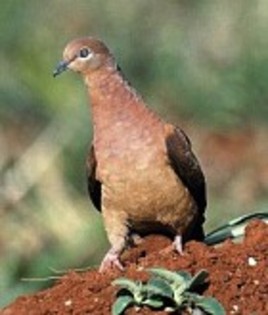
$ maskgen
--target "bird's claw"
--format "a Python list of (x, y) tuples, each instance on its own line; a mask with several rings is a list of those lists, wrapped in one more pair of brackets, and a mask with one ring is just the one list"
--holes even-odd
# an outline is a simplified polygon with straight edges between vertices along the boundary
[(173, 243), (162, 250), (161, 249), (161, 254), (167, 255), (173, 252), (174, 251), (178, 253), (179, 255), (184, 256), (183, 248), (182, 243), (182, 237), (179, 235), (177, 235), (174, 239)]
[(122, 271), (124, 270), (124, 268), (119, 259), (119, 255), (116, 253), (112, 253), (114, 252), (109, 251), (105, 256), (102, 261), (99, 270), (99, 272), (103, 272), (107, 270), (108, 269), (112, 269), (110, 268), (115, 267)]
[(182, 256), (184, 255), (182, 243), (182, 239), (181, 235), (176, 235), (173, 243), (173, 247), (176, 251), (177, 252)]

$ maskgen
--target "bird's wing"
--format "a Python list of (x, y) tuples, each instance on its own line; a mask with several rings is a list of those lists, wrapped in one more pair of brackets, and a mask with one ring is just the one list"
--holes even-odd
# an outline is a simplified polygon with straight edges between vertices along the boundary
[(192, 150), (190, 141), (184, 132), (179, 128), (168, 124), (168, 132), (166, 136), (166, 144), (169, 161), (172, 167), (175, 172), (185, 185), (188, 189), (195, 201), (198, 207), (200, 216), (198, 221), (202, 224), (204, 220), (203, 216), (206, 205), (206, 187), (204, 175), (198, 162)]
[(87, 158), (86, 168), (87, 170), (87, 177), (88, 189), (89, 195), (92, 201), (94, 206), (100, 211), (101, 211), (101, 183), (96, 177), (96, 171), (97, 163), (96, 159), (93, 145), (92, 144)]

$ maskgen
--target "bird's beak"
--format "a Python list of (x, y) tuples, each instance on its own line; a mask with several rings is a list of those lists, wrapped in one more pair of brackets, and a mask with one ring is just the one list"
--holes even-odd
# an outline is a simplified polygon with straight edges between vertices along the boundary
[(60, 61), (59, 63), (53, 72), (53, 77), (55, 77), (59, 75), (63, 72), (67, 70), (68, 68), (69, 63), (70, 65), (70, 61)]

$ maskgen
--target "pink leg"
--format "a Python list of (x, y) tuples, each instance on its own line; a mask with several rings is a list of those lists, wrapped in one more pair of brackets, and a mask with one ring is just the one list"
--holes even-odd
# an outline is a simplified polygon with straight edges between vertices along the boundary
[(142, 243), (143, 241), (142, 237), (136, 233), (132, 233), (130, 236), (131, 240), (134, 246), (135, 244), (136, 246)]
[(102, 272), (113, 267), (118, 268), (120, 270), (124, 270), (123, 266), (120, 261), (120, 256), (126, 247), (127, 242), (128, 238), (128, 229), (127, 222), (124, 216), (125, 214), (121, 212), (115, 211), (111, 211), (111, 208), (107, 212), (105, 207), (103, 210), (103, 214), (106, 232), (111, 245), (111, 247), (103, 259), (98, 272)]
[(181, 255), (183, 256), (184, 255), (183, 251), (182, 242), (182, 236), (180, 235), (176, 235), (174, 240), (173, 245), (174, 249)]
[(182, 256), (184, 255), (182, 243), (182, 236), (180, 235), (176, 235), (172, 244), (165, 248), (166, 249), (161, 250), (161, 253), (166, 254), (168, 254), (175, 250), (178, 254)]
[(116, 250), (112, 247), (106, 254), (101, 263), (99, 270), (99, 272), (102, 272), (113, 267), (115, 267), (119, 269), (119, 270), (123, 270), (124, 268), (121, 263), (119, 259), (119, 258), (121, 251)]

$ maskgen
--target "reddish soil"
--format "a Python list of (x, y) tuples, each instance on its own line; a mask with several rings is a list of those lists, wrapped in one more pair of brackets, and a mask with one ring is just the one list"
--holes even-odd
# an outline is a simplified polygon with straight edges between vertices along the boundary
[[(255, 220), (246, 228), (246, 235), (242, 243), (236, 244), (228, 240), (216, 248), (195, 242), (189, 242), (185, 247), (185, 256), (180, 256), (169, 249), (170, 241), (160, 236), (151, 236), (147, 238), (137, 247), (126, 252), (123, 258), (126, 268), (123, 274), (116, 270), (101, 274), (97, 271), (93, 270), (82, 273), (70, 272), (62, 277), (53, 287), (33, 295), (20, 297), (12, 304), (0, 311), (0, 315), (31, 315), (96, 314), (111, 314), (111, 305), (115, 299), (116, 289), (111, 286), (111, 280), (123, 275), (133, 279), (147, 280), (148, 275), (143, 269), (154, 266), (162, 266), (172, 270), (185, 270), (195, 273), (202, 268), (208, 269), (210, 275), (209, 284), (204, 291), (204, 295), (214, 296), (224, 305), (227, 314), (260, 315), (268, 315), (268, 224)], [(157, 313), (145, 308), (140, 310), (138, 314), (152, 314)], [(129, 309), (125, 314), (130, 315), (137, 314), (134, 309)], [(250, 264), (253, 258), (256, 263), (255, 265)], [(163, 310), (158, 315), (167, 314)]]

